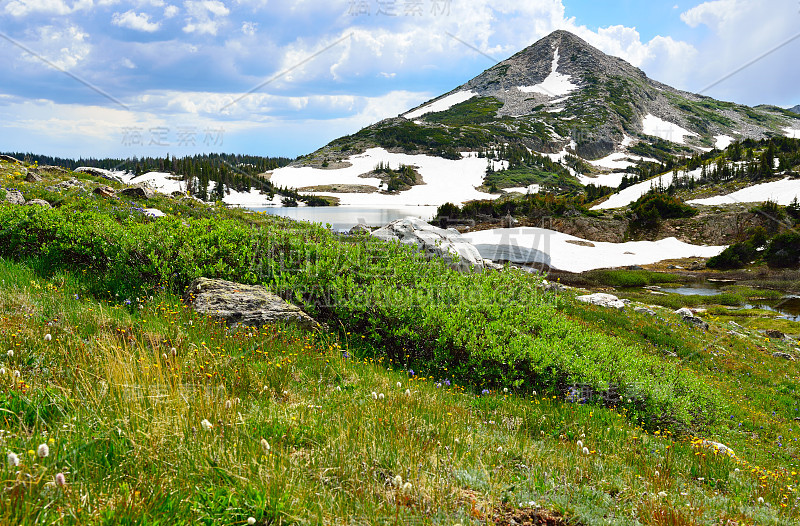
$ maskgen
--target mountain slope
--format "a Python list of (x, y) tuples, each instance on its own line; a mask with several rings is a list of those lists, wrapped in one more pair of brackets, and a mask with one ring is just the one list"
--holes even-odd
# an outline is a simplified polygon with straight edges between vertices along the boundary
[[(455, 158), (455, 152), (485, 148), (493, 144), (516, 143), (539, 152), (557, 152), (568, 146), (585, 159), (598, 159), (640, 141), (674, 154), (723, 146), (738, 137), (759, 139), (785, 133), (784, 128), (800, 128), (800, 118), (787, 110), (771, 106), (748, 107), (678, 90), (648, 78), (645, 73), (619, 58), (605, 54), (569, 32), (557, 31), (450, 92), (398, 117), (381, 121), (353, 135), (336, 140), (317, 154), (329, 157), (362, 150), (371, 146), (398, 148), (410, 153), (427, 153)], [(315, 153), (308, 160), (319, 158)]]

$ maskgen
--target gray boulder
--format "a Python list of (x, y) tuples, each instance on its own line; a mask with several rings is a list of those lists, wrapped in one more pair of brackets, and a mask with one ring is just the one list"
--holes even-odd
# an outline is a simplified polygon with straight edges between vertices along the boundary
[(27, 173), (25, 180), (28, 182), (34, 183), (37, 182), (42, 182), (42, 177), (37, 173), (31, 171)]
[(696, 316), (690, 309), (686, 308), (682, 308), (674, 312), (681, 316), (684, 322), (690, 323), (705, 330), (709, 330), (709, 324), (700, 318)]
[(350, 229), (348, 232), (351, 235), (362, 235), (371, 233), (371, 229), (365, 224), (359, 223)]
[(224, 320), (229, 327), (246, 326), (260, 327), (261, 325), (279, 322), (291, 322), (307, 329), (319, 328), (320, 324), (306, 314), (298, 307), (287, 302), (268, 291), (265, 287), (240, 284), (223, 280), (204, 278), (198, 278), (191, 283), (186, 293), (186, 301), (199, 313)]
[(122, 189), (119, 193), (124, 196), (142, 199), (151, 199), (155, 194), (151, 188), (144, 186), (139, 185)]
[(5, 197), (5, 202), (11, 204), (18, 205), (22, 205), (25, 203), (25, 199), (22, 193), (17, 190), (6, 190)]
[(586, 303), (608, 308), (624, 309), (626, 303), (614, 295), (603, 293), (596, 293), (593, 294), (576, 297), (576, 300)]
[(768, 338), (773, 339), (777, 339), (782, 340), (786, 338), (786, 335), (782, 332), (778, 330), (772, 329), (768, 329), (765, 333)]
[(435, 227), (420, 219), (411, 217), (394, 221), (383, 227), (370, 233), (377, 238), (386, 241), (394, 241), (416, 247), (423, 252), (428, 259), (435, 257), (441, 257), (455, 269), (462, 272), (476, 271), (481, 272), (484, 268), (483, 259), (477, 249), (463, 238), (460, 233), (453, 229), (447, 230)]
[(48, 209), (52, 208), (52, 207), (49, 202), (39, 199), (34, 199), (25, 203), (25, 205), (34, 206), (41, 206)]
[(640, 307), (642, 306), (638, 307), (635, 307), (634, 310), (635, 312), (640, 313), (647, 314), (651, 316), (657, 316), (656, 312), (646, 307)]
[(795, 360), (794, 356), (788, 353), (784, 352), (775, 352), (771, 355), (776, 358), (780, 358), (791, 361), (795, 361)]
[(112, 197), (116, 194), (113, 188), (108, 186), (97, 186), (93, 191), (93, 193), (97, 194), (103, 197)]

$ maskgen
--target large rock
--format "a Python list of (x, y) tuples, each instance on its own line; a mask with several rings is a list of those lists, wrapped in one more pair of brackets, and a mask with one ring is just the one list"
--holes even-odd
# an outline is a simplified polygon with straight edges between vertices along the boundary
[(418, 218), (409, 217), (404, 219), (394, 221), (383, 227), (370, 233), (377, 238), (386, 241), (395, 241), (405, 244), (414, 246), (423, 251), (427, 258), (441, 257), (457, 270), (467, 272), (472, 270), (481, 272), (484, 268), (483, 259), (477, 249), (469, 243), (454, 229), (443, 229), (433, 226)]
[(0, 155), (0, 160), (18, 164), (22, 164), (22, 162), (15, 158), (11, 156), (5, 155)]
[(48, 209), (52, 208), (51, 204), (48, 202), (44, 200), (38, 199), (34, 199), (25, 203), (25, 205), (34, 206), (40, 206)]
[(613, 295), (604, 293), (597, 293), (593, 294), (576, 297), (576, 300), (586, 303), (608, 308), (624, 309), (625, 303), (617, 297)]
[(5, 202), (11, 204), (18, 205), (22, 205), (25, 203), (25, 199), (22, 193), (17, 190), (6, 190), (5, 195)]
[(120, 178), (114, 175), (111, 171), (99, 168), (91, 167), (80, 167), (74, 170), (74, 172), (79, 173), (83, 173), (94, 176), (99, 177), (117, 182), (122, 182)]
[(199, 313), (224, 320), (228, 326), (251, 326), (258, 327), (265, 324), (280, 322), (293, 322), (304, 328), (311, 329), (321, 327), (318, 323), (296, 306), (288, 303), (261, 286), (244, 285), (224, 280), (199, 278), (192, 282), (186, 293), (186, 300)]
[(103, 197), (112, 197), (116, 194), (113, 188), (109, 186), (97, 186), (93, 191), (93, 193), (97, 194)]
[(42, 177), (38, 174), (38, 172), (29, 171), (26, 176), (25, 181), (33, 183), (40, 182), (42, 181)]
[(139, 185), (122, 189), (119, 193), (122, 195), (135, 198), (146, 199), (151, 199), (155, 194), (151, 188), (144, 186)]

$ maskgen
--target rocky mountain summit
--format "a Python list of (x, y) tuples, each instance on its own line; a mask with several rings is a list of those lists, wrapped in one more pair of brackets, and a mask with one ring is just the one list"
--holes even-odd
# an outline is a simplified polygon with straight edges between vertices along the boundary
[(448, 93), (395, 118), (385, 120), (336, 141), (306, 159), (312, 162), (321, 156), (334, 159), (375, 146), (412, 153), (423, 153), (455, 158), (459, 151), (474, 150), (500, 144), (519, 144), (538, 152), (559, 152), (565, 149), (586, 159), (596, 159), (642, 144), (639, 154), (655, 148), (673, 154), (688, 154), (699, 150), (724, 147), (735, 139), (746, 138), (758, 139), (787, 134), (793, 129), (800, 129), (800, 118), (796, 113), (774, 106), (749, 107), (675, 89), (647, 77), (644, 72), (619, 58), (607, 55), (573, 34), (560, 29)]

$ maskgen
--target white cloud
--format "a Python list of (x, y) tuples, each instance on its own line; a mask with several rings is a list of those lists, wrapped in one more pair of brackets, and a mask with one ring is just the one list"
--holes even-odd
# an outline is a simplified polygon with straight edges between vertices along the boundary
[(258, 24), (253, 22), (244, 22), (241, 29), (242, 33), (248, 36), (252, 36), (256, 33)]
[(30, 62), (39, 64), (46, 67), (39, 57), (43, 58), (62, 70), (70, 70), (87, 58), (93, 48), (88, 41), (89, 35), (76, 26), (70, 26), (60, 29), (53, 26), (43, 26), (36, 31), (36, 42), (32, 46), (37, 52), (37, 57), (24, 53), (21, 57)]
[(81, 10), (89, 10), (93, 5), (93, 0), (76, 0), (70, 3), (65, 0), (12, 0), (5, 5), (4, 12), (15, 17), (20, 17), (35, 13), (45, 13), (56, 16), (63, 16)]
[(178, 14), (180, 10), (177, 6), (173, 5), (167, 5), (164, 10), (164, 18), (167, 19), (172, 18)]
[(121, 27), (144, 32), (154, 32), (158, 30), (161, 24), (150, 21), (150, 16), (145, 13), (137, 13), (132, 10), (130, 10), (124, 13), (114, 13), (112, 17), (112, 24)]
[(183, 29), (184, 32), (189, 33), (216, 35), (221, 23), (220, 19), (228, 15), (230, 11), (221, 1), (215, 0), (188, 0), (183, 4), (189, 16)]
[(729, 24), (739, 16), (746, 4), (737, 0), (713, 0), (715, 1), (705, 2), (681, 14), (681, 20), (691, 27), (695, 28), (702, 24), (718, 31), (723, 26)]

